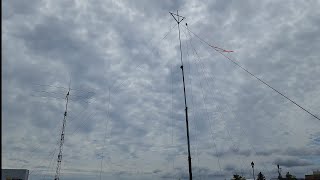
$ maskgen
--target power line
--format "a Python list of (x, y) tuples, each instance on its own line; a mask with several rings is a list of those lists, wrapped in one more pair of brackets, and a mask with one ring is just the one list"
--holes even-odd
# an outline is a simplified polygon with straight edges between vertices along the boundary
[[(165, 39), (172, 30), (175, 26), (176, 28), (176, 25), (171, 28), (170, 29), (161, 40)], [(123, 86), (125, 83), (126, 82), (129, 80), (127, 78), (126, 80), (119, 84), (119, 87)], [(72, 133), (71, 133), (70, 137), (72, 135), (85, 124), (83, 123), (80, 128), (74, 129), (76, 130)], [(42, 86), (47, 86), (59, 88), (63, 88), (64, 87), (60, 87), (48, 85), (44, 85)], [(111, 88), (110, 89), (115, 85), (116, 81), (113, 81), (115, 82), (111, 84)], [(92, 116), (94, 116), (98, 113), (96, 112), (97, 113), (92, 113), (90, 116), (94, 115)], [(142, 65), (141, 63), (140, 65), (136, 66), (135, 69), (136, 69)], [(153, 53), (154, 53), (154, 49), (156, 48), (154, 48), (150, 51)], [(54, 96), (53, 98), (55, 98)], [(90, 117), (92, 118), (94, 117)]]
[[(222, 52), (230, 52), (226, 50), (224, 50), (221, 48), (219, 48), (215, 46), (209, 45), (209, 46), (227, 58), (232, 61), (233, 60), (228, 58), (230, 57), (226, 57)], [(256, 155), (258, 155), (258, 154), (256, 150), (252, 144), (252, 143), (249, 142), (249, 144), (251, 147), (251, 148), (255, 154)], [(244, 134), (242, 135), (247, 136), (247, 132), (242, 128), (240, 126), (241, 130), (241, 134)], [(269, 168), (268, 169), (264, 163), (262, 163), (263, 166), (266, 172), (271, 172)], [(206, 44), (208, 45), (202, 38), (201, 43)], [(227, 108), (229, 109), (229, 113), (230, 111), (231, 113), (229, 105), (227, 103)], [(317, 117), (314, 118), (318, 119)], [(189, 33), (191, 32), (192, 34), (191, 30)], [(234, 60), (233, 63), (235, 63)], [(257, 156), (259, 158), (260, 160), (259, 156)], [(256, 76), (255, 78), (257, 78)], [(191, 35), (190, 36), (191, 38)], [(250, 75), (250, 72), (249, 73)]]
[[(166, 32), (160, 41), (164, 40), (172, 31), (173, 29), (174, 28), (178, 25), (175, 25), (171, 28), (170, 28), (168, 32)], [(114, 89), (113, 88), (115, 85), (117, 81), (118, 80), (114, 80), (113, 83), (112, 82), (110, 86), (109, 84), (110, 89)], [(149, 51), (153, 54), (155, 54), (154, 51), (157, 46), (155, 46)], [(141, 68), (139, 67), (143, 64), (140, 64), (136, 66), (135, 65), (134, 70), (135, 70), (139, 68)], [(119, 86), (119, 87), (123, 85), (124, 83), (125, 85), (125, 82), (129, 81), (127, 78), (126, 80), (122, 82)]]
[(53, 164), (54, 160), (54, 158), (55, 152), (52, 157), (48, 166), (48, 169), (46, 174), (44, 174), (43, 179), (47, 179), (46, 178), (48, 175), (50, 171), (50, 169), (51, 165), (53, 169), (54, 162)]
[[(207, 106), (205, 99), (204, 91), (203, 90), (201, 81), (199, 81), (200, 87), (201, 87), (202, 97), (204, 103), (204, 107), (206, 112), (208, 121), (210, 125), (211, 139), (212, 137), (213, 146), (216, 152), (218, 161), (218, 164), (220, 172), (222, 172), (220, 160), (220, 158), (217, 152), (217, 147), (216, 143), (214, 139), (213, 130), (212, 124), (210, 122), (210, 118)], [(197, 53), (195, 54), (198, 56), (197, 52), (196, 52), (191, 43), (191, 42), (190, 40), (190, 45), (193, 49), (193, 54)], [(198, 69), (197, 70), (197, 71), (200, 76), (200, 73)], [(187, 47), (189, 47), (188, 45)]]
[[(71, 133), (70, 133), (69, 137), (79, 132), (78, 130), (85, 125), (83, 124), (85, 123), (82, 123), (80, 127), (76, 129)], [(87, 119), (83, 119), (86, 120), (87, 120), (96, 114), (98, 113), (96, 111), (95, 113), (91, 113), (91, 115), (89, 115)], [(56, 147), (54, 151), (50, 153), (49, 152), (49, 157), (51, 153), (55, 152), (56, 149), (57, 151), (57, 147)], [(59, 142), (57, 142), (57, 146), (59, 144)], [(34, 170), (31, 172), (35, 171), (37, 170)], [(43, 159), (42, 163), (44, 161)], [(82, 112), (79, 114), (80, 115)], [(82, 121), (84, 122), (86, 121)], [(39, 149), (38, 147), (37, 149)]]
[(302, 110), (309, 114), (315, 118), (319, 120), (320, 120), (320, 118), (318, 117), (314, 114), (309, 111), (294, 101), (290, 98), (273, 87), (249, 71), (238, 63), (233, 60), (229, 57), (224, 54), (220, 51), (215, 48), (202, 38), (200, 37), (189, 29), (186, 23), (186, 29), (198, 38), (198, 39), (206, 44), (219, 53), (229, 60), (231, 62), (242, 69), (243, 70), (256, 79), (274, 91), (291, 102)]
[[(228, 135), (234, 147), (239, 148), (239, 144), (237, 147), (236, 144), (232, 137), (228, 128), (226, 128), (227, 132)], [(194, 51), (198, 58), (198, 60), (201, 64), (200, 59), (201, 59), (194, 47), (192, 46), (191, 41), (192, 37), (189, 31), (190, 40), (190, 44), (192, 47)], [(249, 141), (249, 145), (250, 144), (252, 149), (255, 153), (257, 156), (257, 153), (255, 149), (251, 143)], [(231, 109), (228, 104), (226, 104), (227, 108), (229, 110), (230, 114), (231, 112), (230, 108)], [(210, 75), (209, 75), (211, 78), (214, 83), (214, 78)], [(204, 73), (204, 66), (202, 63), (202, 69)], [(209, 86), (208, 80), (205, 78), (203, 79), (206, 79), (207, 85)], [(240, 127), (242, 131), (243, 134), (245, 132), (241, 127), (240, 125)], [(264, 168), (268, 170), (270, 170), (264, 165), (263, 163)], [(220, 111), (220, 107), (219, 105), (217, 106), (219, 111), (218, 112)], [(240, 156), (239, 159), (242, 160), (242, 164), (244, 164), (243, 159), (240, 159)], [(223, 117), (221, 114), (220, 116), (221, 120)], [(217, 88), (218, 92), (220, 91)]]
[[(218, 163), (219, 168), (221, 173), (222, 173), (221, 162), (220, 164), (220, 159), (219, 155), (217, 151), (217, 146), (214, 139), (213, 132), (212, 124), (210, 122), (210, 118), (207, 106), (206, 104), (207, 104), (205, 100), (206, 98), (203, 91), (202, 85), (201, 81), (200, 83), (199, 81), (202, 92), (203, 100), (208, 120), (208, 121), (210, 125), (212, 138), (213, 144), (214, 145), (213, 147), (215, 150), (217, 155)], [(200, 59), (200, 57), (195, 49), (192, 44), (191, 39), (189, 39), (191, 48), (193, 49), (193, 53), (197, 60), (201, 63)], [(233, 145), (235, 146), (235, 141), (234, 143), (233, 139), (230, 134), (229, 130), (227, 129), (228, 134)], [(202, 64), (201, 64), (202, 69), (203, 73), (204, 72), (204, 68)], [(207, 85), (209, 86), (208, 80), (205, 78), (203, 79), (206, 79)], [(242, 164), (244, 164), (243, 159), (241, 159), (239, 156), (240, 161), (242, 160)], [(185, 32), (183, 31), (185, 34), (187, 38), (188, 38)], [(199, 71), (198, 70), (198, 74), (201, 75)], [(189, 47), (188, 45), (187, 47)], [(188, 54), (188, 51), (187, 52)]]
[[(114, 80), (109, 86), (109, 93), (108, 98), (109, 96), (108, 105), (108, 114), (107, 116), (106, 127), (103, 144), (101, 161), (100, 166), (100, 180), (101, 180), (102, 176), (103, 163), (104, 155), (104, 151), (107, 135), (107, 128), (110, 117), (110, 107), (111, 99), (110, 95), (111, 91), (115, 85), (116, 84), (116, 80)], [(170, 27), (168, 32), (166, 32), (160, 41), (164, 40), (172, 31), (177, 25), (176, 23), (173, 27)], [(125, 80), (119, 84), (119, 87), (123, 86), (129, 79), (127, 79)], [(157, 47), (155, 46), (149, 51), (152, 53), (154, 53), (154, 49)], [(142, 64), (137, 65), (134, 69), (138, 69)]]
[(104, 151), (106, 140), (107, 134), (107, 130), (110, 117), (110, 100), (111, 102), (110, 95), (110, 89), (109, 87), (108, 100), (107, 115), (105, 129), (104, 142), (102, 150), (102, 154), (100, 168), (100, 180), (101, 180), (102, 176), (102, 167), (104, 156)]
[[(53, 151), (49, 153), (49, 157), (52, 156), (54, 157), (55, 151), (57, 150), (57, 146)], [(33, 170), (29, 173), (29, 177), (34, 171), (37, 171), (35, 169)], [(39, 165), (43, 163), (45, 160), (44, 160), (40, 162)]]
[[(83, 122), (82, 126), (76, 129), (74, 130), (76, 131), (72, 131), (74, 132), (69, 135), (71, 136), (85, 124)], [(30, 152), (32, 153), (40, 148), (40, 146), (39, 146), (35, 148)], [(78, 117), (85, 111), (87, 110), (85, 109), (84, 109), (76, 116)], [(75, 117), (73, 118), (72, 118), (68, 121), (70, 122), (74, 120), (75, 119), (77, 118)], [(94, 114), (93, 112), (88, 118)], [(32, 170), (34, 171), (31, 171), (32, 173), (37, 170)], [(59, 144), (59, 141), (57, 141), (57, 144)], [(30, 159), (32, 159), (33, 156), (32, 155)], [(57, 125), (55, 129), (58, 127)], [(96, 111), (95, 115), (97, 113)], [(55, 151), (57, 149), (56, 147)], [(84, 120), (86, 120), (85, 118)], [(70, 97), (70, 94), (69, 95)]]
[[(208, 108), (206, 106), (206, 102), (205, 100), (206, 98), (203, 91), (203, 87), (201, 81), (200, 83), (199, 81), (202, 92), (203, 100), (205, 108), (209, 123), (210, 123), (210, 117), (209, 116)], [(219, 155), (218, 155), (216, 146), (217, 146), (214, 140), (213, 133), (212, 135), (213, 128), (212, 130), (212, 125), (210, 124), (211, 130), (212, 139), (217, 156), (218, 160), (218, 164), (220, 169), (221, 174), (222, 172), (220, 162), (220, 160)], [(190, 41), (190, 46), (192, 47), (194, 56), (198, 57), (196, 59), (201, 63), (200, 59), (201, 59), (198, 53), (192, 44), (191, 38), (188, 40)], [(233, 146), (237, 148), (239, 148), (239, 146), (236, 146), (236, 144), (232, 137), (228, 128), (226, 128), (227, 132)], [(203, 73), (204, 73), (204, 65), (202, 64), (201, 68)], [(208, 86), (209, 86), (209, 84), (208, 80), (204, 77)], [(239, 158), (242, 162), (242, 165), (244, 165), (243, 159)], [(220, 113), (220, 118), (222, 119), (223, 117)], [(186, 37), (187, 38), (188, 38), (185, 32), (186, 31), (182, 31), (185, 33)], [(209, 75), (213, 81), (214, 78), (213, 78)], [(198, 70), (198, 74), (201, 75), (199, 71)], [(218, 106), (218, 109), (220, 109), (220, 106)], [(198, 64), (197, 60), (196, 63)], [(190, 36), (191, 37), (191, 34)]]
[[(30, 159), (33, 159), (33, 157), (35, 154), (33, 153), (41, 148), (40, 144), (39, 146), (38, 144), (37, 146), (33, 148), (30, 152)], [(69, 123), (73, 122), (73, 121), (82, 115), (87, 109), (83, 109), (78, 115), (72, 118), (69, 118)], [(55, 126), (54, 131), (57, 131), (55, 130), (59, 127), (57, 126)], [(55, 145), (58, 145), (59, 143), (58, 139)], [(23, 166), (20, 167), (22, 168), (26, 166), (27, 165), (23, 165)], [(73, 135), (73, 134), (74, 133), (70, 134)], [(70, 115), (70, 112), (69, 113)]]
[[(32, 149), (30, 153), (31, 154), (30, 159), (33, 159), (34, 154), (33, 153), (37, 150), (39, 150), (41, 146), (39, 145), (38, 145)], [(72, 118), (68, 121), (71, 122), (76, 118), (76, 117)], [(79, 114), (78, 116), (79, 116), (87, 109), (85, 109), (80, 113)], [(54, 132), (58, 127), (57, 125), (54, 129)], [(56, 144), (57, 146), (59, 143), (59, 141), (57, 141)], [(25, 167), (27, 165), (23, 165), (21, 168)]]
[[(58, 86), (47, 84), (41, 84), (35, 83), (31, 83), (31, 85), (36, 86), (53, 88), (60, 89), (68, 90), (68, 87)], [(79, 88), (70, 88), (70, 91), (74, 91), (85, 92), (92, 92), (90, 91), (86, 91)]]
[[(173, 67), (171, 63), (171, 70), (170, 68), (171, 72), (171, 145), (172, 147), (174, 142), (173, 139), (173, 133), (174, 131), (173, 132), (174, 127), (173, 129), (174, 118), (173, 111), (174, 113), (173, 108)], [(174, 168), (175, 170), (174, 166), (175, 168), (174, 162), (175, 158), (172, 158), (172, 165), (173, 173), (172, 178), (175, 179), (174, 174)]]
[[(193, 93), (192, 82), (191, 73), (192, 75), (191, 69), (190, 58), (189, 51), (188, 40), (186, 44), (187, 46), (187, 59), (189, 72), (189, 76), (188, 76), (190, 88), (191, 99), (191, 103), (194, 109), (196, 109), (196, 106), (194, 104), (194, 98)], [(196, 122), (196, 110), (193, 115), (193, 122), (196, 129), (195, 132), (195, 138), (196, 154), (198, 163), (198, 167), (200, 167), (199, 148), (198, 150), (199, 143), (198, 145), (197, 135), (198, 127), (198, 126)], [(200, 172), (201, 174), (200, 170), (198, 175), (200, 180), (202, 179)], [(185, 35), (187, 34), (183, 31)]]
[[(86, 121), (84, 121), (84, 120), (88, 120), (93, 118), (98, 112), (92, 112), (87, 118), (87, 119), (84, 118), (83, 123), (80, 125), (82, 126), (80, 126), (71, 133), (70, 133), (69, 137), (79, 132), (78, 130), (82, 127), (83, 127)], [(79, 115), (83, 113), (85, 111), (82, 111)], [(57, 145), (59, 143), (58, 141)], [(57, 149), (56, 147), (55, 151)]]

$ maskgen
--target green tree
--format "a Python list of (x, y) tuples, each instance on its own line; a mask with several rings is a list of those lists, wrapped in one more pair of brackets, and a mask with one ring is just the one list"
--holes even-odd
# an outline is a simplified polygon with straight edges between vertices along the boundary
[(289, 180), (296, 180), (296, 178), (293, 174), (292, 176), (288, 171), (286, 174), (286, 179)]
[(246, 180), (245, 177), (243, 177), (237, 174), (234, 174), (232, 179), (230, 180)]
[(266, 180), (265, 176), (260, 172), (259, 173), (257, 177), (257, 180)]

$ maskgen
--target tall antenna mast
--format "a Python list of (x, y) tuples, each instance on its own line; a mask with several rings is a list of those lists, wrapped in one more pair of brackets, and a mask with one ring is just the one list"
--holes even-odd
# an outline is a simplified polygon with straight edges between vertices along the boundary
[(180, 67), (182, 71), (183, 87), (184, 93), (185, 111), (186, 124), (187, 134), (188, 152), (188, 158), (189, 176), (189, 180), (192, 180), (192, 168), (191, 161), (190, 146), (189, 133), (188, 116), (188, 111), (186, 97), (185, 82), (183, 65), (182, 54), (181, 38), (180, 35), (180, 28), (179, 24), (186, 18), (184, 17), (179, 15), (177, 9), (177, 14), (176, 14), (169, 12), (175, 20), (176, 21), (178, 25), (179, 35), (180, 48), (181, 60), (181, 65)]
[(61, 137), (59, 147), (59, 152), (57, 160), (56, 174), (55, 175), (54, 180), (59, 180), (60, 178), (61, 163), (62, 159), (62, 155), (64, 140), (65, 129), (66, 123), (66, 119), (67, 115), (68, 105), (70, 90), (70, 84), (69, 82), (69, 87), (68, 91), (66, 95), (66, 102), (64, 115), (62, 128), (61, 133)]

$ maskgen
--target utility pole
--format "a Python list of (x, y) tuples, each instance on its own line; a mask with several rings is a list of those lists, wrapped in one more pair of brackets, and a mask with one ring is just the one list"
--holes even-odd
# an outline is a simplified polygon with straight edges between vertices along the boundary
[(65, 110), (64, 115), (62, 128), (61, 133), (61, 135), (59, 147), (59, 152), (57, 160), (56, 174), (55, 175), (54, 180), (59, 180), (60, 178), (61, 163), (62, 159), (62, 155), (64, 140), (65, 129), (66, 123), (66, 119), (67, 115), (68, 105), (70, 90), (70, 85), (69, 83), (69, 88), (65, 98), (66, 100)]
[(176, 14), (169, 12), (175, 20), (176, 21), (178, 25), (179, 35), (180, 48), (181, 60), (181, 65), (180, 67), (182, 71), (183, 86), (184, 94), (185, 112), (186, 125), (187, 133), (188, 152), (188, 158), (189, 176), (189, 180), (192, 180), (192, 168), (191, 161), (190, 146), (189, 133), (188, 116), (188, 111), (186, 97), (185, 82), (184, 73), (184, 69), (182, 57), (182, 48), (181, 44), (180, 29), (180, 22), (181, 22), (186, 18), (184, 17), (179, 15), (177, 9), (177, 14)]
[(253, 171), (253, 179), (255, 180), (254, 169), (254, 162), (252, 160), (251, 164)]

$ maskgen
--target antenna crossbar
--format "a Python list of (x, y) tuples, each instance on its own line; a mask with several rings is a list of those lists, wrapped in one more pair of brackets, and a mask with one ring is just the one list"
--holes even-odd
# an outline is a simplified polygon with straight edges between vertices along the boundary
[[(177, 11), (177, 14), (169, 12), (178, 24), (181, 22), (185, 19), (185, 17), (178, 15), (178, 11)], [(179, 17), (183, 18), (180, 20)], [(175, 16), (177, 16), (177, 18)], [(178, 19), (177, 18), (178, 18)]]

